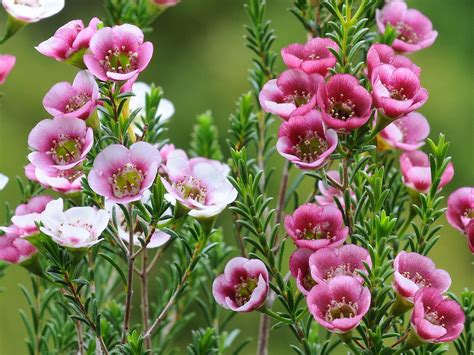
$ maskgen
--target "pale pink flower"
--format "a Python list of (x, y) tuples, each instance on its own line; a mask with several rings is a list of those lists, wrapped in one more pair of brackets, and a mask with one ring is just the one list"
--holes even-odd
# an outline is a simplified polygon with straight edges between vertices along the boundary
[(62, 246), (75, 249), (78, 248), (87, 248), (93, 246), (101, 241), (100, 237), (102, 233), (107, 227), (110, 218), (109, 213), (105, 210), (98, 210), (92, 207), (73, 207), (65, 211), (62, 198), (49, 202), (45, 210), (41, 215), (41, 221), (43, 225), (40, 229), (43, 233), (51, 237), (53, 241)]
[(36, 48), (37, 51), (46, 56), (53, 58), (58, 61), (66, 61), (70, 59), (72, 60), (73, 64), (82, 64), (82, 57), (85, 51), (89, 47), (89, 43), (92, 37), (97, 31), (98, 27), (101, 22), (97, 17), (93, 17), (86, 28), (82, 20), (73, 20), (60, 27), (51, 38), (40, 43)]
[(35, 247), (25, 239), (15, 234), (11, 233), (7, 233), (6, 235), (0, 237), (0, 260), (4, 261), (11, 264), (19, 264), (30, 259), (38, 251)]
[(306, 298), (308, 309), (318, 323), (329, 331), (337, 333), (345, 333), (357, 327), (369, 309), (371, 301), (371, 296), (370, 291), (367, 287), (363, 287), (357, 279), (349, 276), (338, 276), (325, 283), (320, 283), (313, 287)]
[(424, 141), (428, 136), (430, 131), (430, 127), (426, 118), (418, 112), (413, 112), (396, 120), (381, 131), (378, 137), (378, 142), (383, 148), (387, 147), (406, 151), (413, 151), (418, 149), (424, 145)]
[(92, 38), (89, 46), (91, 53), (84, 56), (84, 63), (94, 76), (103, 81), (135, 81), (139, 73), (145, 69), (151, 60), (153, 52), (153, 46), (151, 42), (144, 42), (144, 36), (142, 30), (134, 25), (125, 24), (112, 27), (106, 27), (99, 30)]
[(265, 111), (279, 116), (283, 119), (287, 119), (292, 116), (303, 115), (316, 107), (316, 95), (319, 84), (323, 81), (323, 77), (318, 74), (307, 74), (303, 71), (299, 69), (290, 69), (283, 72), (278, 79), (273, 79), (267, 82), (263, 87), (259, 96), (260, 105)]
[[(326, 185), (324, 180), (318, 181), (318, 186), (319, 194), (315, 195), (315, 200), (317, 204), (322, 206), (325, 205), (336, 205), (335, 198), (340, 202), (343, 207), (345, 206), (344, 196), (341, 190), (337, 188), (330, 185)], [(341, 184), (341, 180), (339, 172), (335, 170), (327, 171), (327, 176), (331, 178), (338, 183)], [(353, 198), (355, 197), (355, 194), (352, 190), (350, 193)]]
[(285, 228), (288, 234), (299, 248), (307, 248), (315, 251), (325, 247), (336, 247), (342, 245), (348, 234), (348, 228), (344, 226), (342, 214), (337, 207), (332, 205), (320, 206), (308, 203), (301, 206), (296, 209), (293, 214), (285, 217)]
[(383, 9), (376, 11), (376, 18), (379, 31), (383, 34), (388, 23), (397, 31), (397, 37), (391, 46), (399, 52), (414, 52), (431, 46), (437, 38), (438, 32), (433, 30), (431, 21), (424, 15), (416, 9), (408, 9), (406, 3), (400, 1), (396, 1), (385, 5)]
[(302, 294), (306, 296), (311, 289), (316, 283), (312, 277), (310, 272), (309, 261), (311, 254), (312, 256), (313, 251), (309, 249), (299, 248), (290, 256), (289, 262), (289, 266), (292, 277), (296, 278), (296, 283), (299, 290)]
[(319, 169), (329, 162), (330, 155), (335, 151), (338, 143), (337, 133), (331, 129), (326, 130), (322, 121), (320, 111), (313, 110), (303, 116), (292, 116), (289, 120), (282, 123), (279, 129), (277, 145), (276, 148), (280, 154), (301, 169)]
[(43, 212), (46, 206), (49, 202), (53, 200), (53, 197), (46, 195), (39, 195), (33, 197), (25, 203), (18, 205), (15, 210), (15, 215), (26, 215), (32, 213), (39, 213)]
[(407, 68), (414, 72), (416, 75), (420, 76), (421, 72), (421, 68), (414, 64), (411, 60), (406, 57), (402, 55), (396, 55), (392, 47), (384, 44), (376, 43), (369, 48), (367, 55), (367, 73), (370, 80), (373, 71), (376, 67), (385, 64), (390, 64), (396, 68), (400, 68), (402, 67)]
[(61, 11), (65, 4), (65, 0), (2, 0), (2, 4), (9, 15), (18, 20), (27, 23), (37, 22), (45, 18), (51, 17)]
[[(404, 184), (411, 189), (423, 193), (427, 193), (431, 187), (432, 181), (429, 157), (427, 154), (421, 151), (412, 151), (401, 154), (400, 159), (400, 167), (402, 174)], [(451, 181), (454, 175), (454, 168), (452, 163), (450, 162), (441, 176), (441, 180), (439, 186), (439, 190)]]
[(228, 261), (225, 267), (224, 273), (220, 275), (214, 280), (212, 288), (213, 296), (218, 304), (227, 309), (237, 312), (249, 312), (258, 309), (265, 303), (269, 288), (269, 279), (268, 272), (263, 262), (257, 259), (248, 259), (241, 257), (236, 257)]
[(85, 160), (88, 153), (91, 149), (93, 144), (93, 133), (92, 128), (88, 128), (83, 120), (76, 118), (57, 118), (51, 119), (46, 119), (39, 122), (31, 131), (28, 137), (28, 144), (34, 151), (28, 155), (28, 158), (35, 167), (45, 170), (53, 168), (60, 170), (68, 170), (78, 165)]
[(369, 120), (371, 113), (372, 98), (368, 91), (360, 85), (357, 78), (348, 74), (337, 74), (329, 78), (328, 83), (322, 82), (319, 86), (317, 100), (322, 113), (322, 117), (326, 125), (331, 128), (341, 131), (349, 131), (362, 126)]
[(446, 214), (447, 219), (450, 224), (455, 228), (464, 233), (466, 232), (466, 229), (469, 224), (474, 218), (474, 187), (462, 187), (453, 192), (449, 197), (448, 202), (448, 208)]
[(414, 306), (411, 318), (411, 324), (415, 332), (421, 341), (431, 343), (442, 343), (455, 340), (461, 333), (464, 327), (465, 317), (464, 313), (460, 305), (455, 300), (444, 299), (443, 295), (437, 290), (433, 288), (423, 288), (416, 293), (414, 301)]
[(29, 180), (36, 182), (39, 182), (35, 174), (35, 170), (36, 168), (32, 163), (28, 163), (28, 164), (24, 166), (24, 171), (25, 177)]
[(348, 244), (337, 248), (323, 248), (318, 250), (311, 255), (309, 259), (309, 265), (312, 278), (318, 283), (328, 282), (335, 277), (342, 275), (351, 276), (357, 279), (361, 284), (365, 280), (359, 275), (358, 271), (362, 271), (366, 273), (366, 268), (364, 262), (368, 265), (369, 269), (372, 265), (371, 259), (367, 250), (359, 246), (352, 244)]
[(292, 69), (300, 69), (309, 74), (316, 73), (325, 76), (330, 68), (334, 67), (336, 63), (336, 57), (330, 52), (328, 48), (337, 49), (337, 44), (333, 41), (330, 38), (311, 38), (305, 45), (297, 43), (289, 45), (281, 50), (281, 55), (285, 64)]
[(78, 72), (72, 85), (68, 82), (61, 82), (54, 85), (47, 93), (43, 99), (43, 105), (46, 111), (54, 117), (61, 117), (86, 119), (90, 117), (97, 107), (99, 98), (99, 88), (94, 78), (88, 70)]
[(170, 153), (176, 150), (174, 144), (166, 144), (162, 146), (159, 151), (160, 153), (162, 165), (166, 165), (167, 161), (168, 161), (168, 157)]
[(27, 176), (30, 180), (39, 182), (43, 187), (52, 189), (57, 192), (67, 194), (77, 192), (82, 190), (82, 182), (85, 175), (81, 169), (76, 168), (65, 170), (61, 170), (53, 168), (44, 169), (36, 168), (35, 166), (34, 170), (28, 169)]
[(16, 57), (12, 55), (0, 55), (0, 85), (4, 84), (8, 76), (15, 65), (16, 61)]
[(417, 74), (410, 69), (403, 67), (397, 68), (392, 65), (384, 64), (374, 68), (371, 79), (373, 90), (372, 94), (374, 101), (374, 105), (386, 116), (393, 118), (398, 118), (416, 110), (425, 104), (428, 98), (428, 93), (426, 89), (421, 87), (420, 80)]

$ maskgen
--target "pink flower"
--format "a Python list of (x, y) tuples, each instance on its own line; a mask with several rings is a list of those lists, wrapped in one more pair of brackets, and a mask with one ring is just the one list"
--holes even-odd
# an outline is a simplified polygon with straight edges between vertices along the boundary
[[(428, 192), (432, 182), (429, 158), (427, 154), (421, 151), (414, 151), (401, 154), (400, 159), (400, 166), (403, 177), (404, 184), (411, 189), (423, 193)], [(439, 186), (439, 190), (451, 181), (454, 175), (454, 168), (452, 163), (449, 163), (442, 175)]]
[(395, 118), (406, 115), (424, 105), (428, 98), (428, 94), (427, 90), (421, 87), (419, 77), (411, 70), (404, 67), (397, 68), (391, 65), (385, 64), (375, 68), (372, 74), (371, 81), (372, 81), (374, 105), (388, 117)]
[(151, 42), (144, 42), (144, 35), (140, 28), (129, 24), (116, 26), (102, 28), (93, 36), (90, 42), (90, 49), (91, 53), (84, 56), (84, 62), (88, 69), (99, 79), (105, 81), (126, 81), (130, 80), (135, 81), (139, 73), (145, 69), (151, 60), (153, 52), (153, 46)]
[(30, 175), (29, 179), (40, 183), (43, 187), (52, 189), (58, 192), (67, 194), (81, 191), (82, 187), (82, 181), (84, 177), (84, 172), (80, 169), (76, 168), (65, 170), (61, 170), (53, 168), (44, 169), (38, 168), (34, 168), (34, 171), (29, 170), (27, 175)]
[(184, 151), (179, 149), (170, 152), (167, 157), (167, 161), (165, 169), (167, 174), (167, 178), (162, 178), (162, 182), (168, 193), (165, 197), (173, 204), (179, 203), (185, 208), (190, 210), (189, 215), (198, 218), (210, 218), (219, 214), (231, 203), (237, 198), (237, 192), (227, 178), (229, 171), (228, 166), (217, 161), (203, 158), (198, 158), (188, 159)]
[(371, 259), (367, 250), (359, 246), (352, 244), (348, 244), (337, 248), (322, 248), (313, 253), (309, 259), (309, 265), (312, 278), (318, 283), (328, 282), (335, 277), (342, 275), (351, 276), (357, 279), (360, 283), (364, 282), (363, 278), (358, 274), (357, 270), (366, 272), (366, 268), (363, 262), (367, 263), (370, 268), (372, 265)]
[(376, 17), (378, 28), (381, 33), (385, 33), (385, 27), (389, 24), (396, 29), (398, 35), (392, 45), (394, 49), (400, 52), (414, 52), (428, 47), (432, 45), (437, 37), (438, 33), (433, 30), (431, 21), (416, 9), (407, 9), (406, 3), (398, 1), (392, 2), (384, 6), (383, 10), (377, 10)]
[(68, 170), (78, 165), (85, 159), (93, 144), (93, 133), (92, 128), (88, 128), (83, 120), (76, 118), (57, 118), (51, 119), (46, 119), (39, 122), (31, 131), (28, 138), (28, 144), (34, 151), (28, 155), (28, 159), (38, 168), (44, 170), (52, 168), (60, 170)]
[(248, 259), (241, 257), (235, 257), (229, 261), (225, 267), (224, 273), (220, 275), (214, 280), (212, 290), (214, 298), (218, 304), (227, 309), (237, 312), (249, 312), (257, 309), (264, 304), (269, 290), (268, 272), (263, 262), (257, 259)]
[(396, 68), (400, 68), (402, 67), (407, 68), (414, 72), (419, 77), (421, 73), (421, 68), (414, 64), (411, 60), (404, 56), (400, 55), (395, 55), (395, 51), (389, 46), (384, 44), (376, 43), (369, 48), (367, 55), (367, 73), (370, 80), (373, 71), (376, 67), (385, 64), (390, 64)]
[(58, 61), (65, 61), (69, 59), (73, 59), (76, 54), (80, 58), (76, 58), (81, 64), (84, 51), (89, 47), (89, 43), (92, 37), (97, 31), (98, 26), (101, 22), (97, 17), (93, 17), (86, 28), (82, 20), (74, 20), (67, 23), (58, 29), (53, 36), (47, 40), (42, 42), (35, 48), (43, 55), (53, 58)]
[(101, 241), (100, 236), (107, 227), (110, 217), (106, 210), (98, 210), (92, 207), (74, 207), (64, 211), (64, 206), (62, 198), (49, 202), (45, 210), (41, 215), (41, 221), (44, 226), (40, 228), (43, 233), (51, 237), (53, 241), (62, 246), (75, 249), (91, 247)]
[(446, 214), (449, 223), (455, 228), (464, 233), (466, 232), (466, 229), (469, 224), (474, 218), (474, 187), (462, 187), (453, 192), (449, 197), (448, 202), (448, 208)]
[(24, 170), (25, 177), (29, 180), (36, 182), (39, 182), (35, 174), (35, 171), (36, 167), (31, 163), (27, 163), (29, 164), (25, 165)]
[(15, 210), (15, 215), (21, 216), (22, 215), (26, 215), (32, 213), (39, 213), (43, 212), (46, 206), (49, 202), (53, 200), (53, 197), (46, 195), (39, 195), (33, 197), (25, 203), (18, 205)]
[(163, 165), (167, 165), (166, 164), (168, 160), (168, 157), (170, 153), (176, 150), (174, 144), (166, 144), (162, 146), (159, 151), (160, 152), (161, 160)]
[(8, 263), (15, 264), (19, 264), (31, 258), (37, 252), (36, 248), (32, 245), (26, 240), (15, 234), (10, 233), (0, 237), (0, 259)]
[(473, 253), (474, 255), (474, 220), (472, 219), (469, 223), (466, 228), (466, 233), (468, 242), (468, 246), (472, 254)]
[(329, 78), (328, 83), (322, 82), (318, 90), (318, 104), (322, 112), (322, 118), (328, 127), (343, 131), (349, 131), (362, 126), (367, 122), (371, 115), (371, 110), (372, 98), (366, 89), (360, 85), (358, 80), (354, 76), (347, 74), (337, 74)]
[(317, 110), (313, 110), (303, 116), (294, 116), (281, 124), (278, 135), (277, 149), (280, 154), (301, 169), (318, 169), (325, 165), (329, 160), (330, 156), (336, 149), (338, 142), (337, 133), (331, 129), (325, 130), (321, 119), (321, 115)]
[(442, 293), (446, 292), (449, 288), (451, 284), (451, 279), (449, 273), (441, 269), (436, 269), (435, 265), (431, 259), (427, 257), (414, 252), (408, 253), (402, 250), (396, 257), (394, 261), (394, 280), (392, 285), (395, 291), (403, 298), (409, 301), (413, 301), (413, 298), (418, 290), (422, 288), (433, 288)]
[(67, 82), (61, 82), (54, 85), (45, 96), (43, 100), (43, 105), (46, 111), (55, 117), (61, 117), (86, 119), (90, 117), (97, 107), (99, 98), (99, 88), (94, 78), (89, 71), (84, 70), (79, 72), (76, 76), (72, 85)]
[(9, 74), (13, 68), (16, 62), (16, 57), (12, 55), (0, 55), (0, 85), (4, 84)]
[(304, 45), (297, 43), (289, 45), (281, 50), (281, 55), (285, 64), (292, 69), (300, 69), (309, 74), (316, 73), (325, 76), (330, 68), (334, 67), (336, 63), (336, 58), (327, 48), (331, 48), (337, 49), (337, 44), (329, 38), (312, 38)]
[(348, 234), (348, 228), (343, 225), (343, 216), (337, 207), (331, 205), (321, 206), (308, 203), (301, 206), (296, 209), (293, 214), (285, 217), (285, 228), (288, 234), (299, 248), (307, 248), (315, 251), (325, 247), (336, 247), (342, 245)]
[(37, 22), (45, 18), (53, 16), (62, 10), (65, 4), (65, 0), (2, 0), (2, 4), (9, 15), (16, 19), (26, 23), (30, 23)]
[(296, 278), (296, 283), (298, 288), (302, 294), (306, 296), (311, 289), (316, 283), (312, 277), (310, 272), (309, 261), (311, 254), (312, 256), (313, 251), (309, 249), (299, 248), (290, 256), (289, 262), (289, 266), (292, 277)]
[(357, 327), (368, 310), (371, 302), (371, 295), (368, 287), (363, 287), (357, 279), (349, 276), (337, 276), (327, 283), (320, 283), (313, 287), (307, 296), (306, 301), (310, 312), (318, 323), (329, 331), (337, 333), (345, 333)]
[(313, 109), (316, 105), (316, 95), (318, 86), (323, 80), (322, 76), (318, 74), (307, 74), (303, 71), (299, 69), (291, 69), (283, 72), (278, 79), (273, 79), (267, 82), (263, 87), (259, 96), (260, 105), (265, 111), (279, 116), (285, 120), (292, 116), (303, 115)]
[(91, 188), (98, 194), (107, 198), (112, 202), (123, 204), (140, 200), (145, 192), (153, 183), (157, 174), (158, 167), (161, 161), (159, 151), (147, 142), (136, 142), (128, 149), (124, 146), (117, 144), (110, 145), (97, 155), (93, 164), (93, 167), (88, 176), (88, 181)]
[(149, 0), (159, 6), (166, 7), (170, 7), (175, 6), (179, 4), (181, 0)]
[(404, 151), (413, 151), (418, 149), (424, 145), (424, 141), (429, 136), (430, 128), (428, 122), (424, 116), (417, 112), (413, 112), (396, 120), (381, 131), (378, 137), (378, 142), (383, 148), (385, 147), (403, 150)]
[(414, 307), (411, 319), (411, 325), (418, 336), (422, 341), (430, 343), (440, 343), (452, 341), (460, 335), (464, 327), (465, 317), (463, 310), (457, 302), (453, 300), (444, 299), (442, 295), (438, 290), (431, 288), (425, 288), (418, 291), (415, 296)]
[[(317, 204), (322, 206), (327, 205), (332, 205), (336, 206), (334, 198), (336, 198), (341, 204), (344, 208), (345, 204), (344, 197), (342, 191), (335, 187), (325, 184), (323, 180), (318, 181), (318, 186), (319, 194), (314, 196)], [(335, 181), (341, 184), (341, 179), (338, 171), (334, 170), (329, 170), (331, 171), (327, 171), (327, 176), (331, 178)], [(351, 190), (351, 196), (355, 199), (355, 193)]]

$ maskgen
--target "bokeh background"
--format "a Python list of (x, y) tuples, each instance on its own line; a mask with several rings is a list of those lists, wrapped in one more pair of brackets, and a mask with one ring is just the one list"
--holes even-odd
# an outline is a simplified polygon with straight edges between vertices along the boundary
[[(170, 123), (169, 136), (176, 146), (187, 148), (194, 117), (208, 109), (213, 111), (224, 147), (229, 115), (233, 110), (236, 99), (249, 88), (247, 74), (251, 58), (249, 51), (243, 45), (244, 24), (247, 20), (243, 6), (244, 0), (183, 0), (182, 4), (168, 11), (160, 17), (149, 37), (155, 45), (155, 56), (140, 80), (160, 84), (165, 89), (165, 97), (173, 101), (176, 107), (176, 114)], [(431, 123), (431, 137), (437, 137), (439, 132), (444, 132), (451, 143), (451, 151), (456, 173), (454, 180), (444, 191), (448, 193), (461, 186), (472, 186), (474, 181), (473, 108), (472, 62), (473, 52), (472, 12), (474, 8), (472, 0), (418, 0), (408, 2), (409, 6), (417, 8), (430, 17), (440, 36), (433, 46), (411, 57), (422, 69), (422, 81), (430, 93), (430, 99), (421, 111)], [(68, 0), (65, 9), (58, 15), (26, 28), (0, 49), (0, 53), (16, 54), (17, 64), (6, 84), (0, 88), (3, 95), (0, 99), (0, 171), (14, 180), (0, 194), (0, 206), (7, 200), (13, 206), (17, 204), (20, 196), (13, 176), (22, 175), (28, 149), (26, 143), (28, 133), (35, 123), (47, 117), (41, 103), (43, 96), (55, 82), (73, 80), (75, 69), (65, 64), (56, 62), (39, 54), (33, 47), (52, 35), (59, 26), (72, 19), (82, 18), (87, 23), (92, 16), (104, 17), (105, 12), (99, 0)], [(0, 355), (26, 354), (24, 340), (25, 332), (17, 309), (26, 306), (17, 284), (28, 284), (27, 274), (19, 267), (10, 267), (5, 277), (0, 280), (0, 349)], [(465, 287), (473, 287), (473, 258), (466, 246), (465, 238), (448, 225), (441, 231), (442, 237), (431, 255), (438, 266), (449, 271), (453, 280), (452, 291), (458, 293)], [(302, 27), (288, 10), (292, 0), (268, 0), (268, 17), (272, 19), (277, 37), (275, 49), (292, 42), (304, 42), (305, 34)], [(289, 354), (288, 344), (294, 341), (288, 330), (283, 328), (271, 334), (271, 354)], [(243, 330), (243, 337), (256, 335), (258, 324), (257, 314), (244, 314), (237, 317), (237, 323)], [(4, 32), (5, 14), (0, 9), (0, 32)], [(253, 341), (243, 353), (253, 354), (256, 345)], [(278, 170), (283, 160), (275, 159)], [(278, 58), (278, 68), (283, 66)]]

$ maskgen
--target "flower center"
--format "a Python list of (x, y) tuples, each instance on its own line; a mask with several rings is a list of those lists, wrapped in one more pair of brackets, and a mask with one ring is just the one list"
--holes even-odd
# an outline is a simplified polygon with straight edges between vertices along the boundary
[(319, 55), (315, 53), (311, 53), (308, 57), (308, 59), (312, 60), (316, 60), (321, 59), (320, 55)]
[(249, 300), (254, 290), (257, 286), (258, 280), (256, 277), (249, 277), (245, 278), (241, 277), (240, 279), (241, 281), (240, 283), (234, 286), (235, 294), (235, 302), (240, 306), (246, 304)]
[(41, 7), (39, 0), (14, 0), (14, 4), (17, 5), (21, 5), (31, 7)]
[(181, 182), (177, 183), (176, 187), (178, 191), (184, 199), (190, 199), (202, 204), (206, 203), (207, 192), (208, 192), (206, 187), (202, 185), (200, 181), (191, 176), (185, 180)]
[(308, 224), (303, 230), (297, 229), (296, 231), (300, 239), (309, 240), (331, 239), (333, 238), (328, 230), (319, 224), (315, 226), (312, 225), (312, 223), (308, 223)]
[(354, 110), (356, 105), (349, 99), (344, 99), (344, 94), (341, 93), (339, 99), (332, 97), (329, 100), (329, 107), (327, 113), (336, 119), (345, 120), (352, 118), (355, 114)]
[(285, 102), (292, 102), (298, 107), (299, 107), (308, 103), (311, 98), (312, 95), (308, 92), (304, 91), (299, 91), (295, 90), (293, 94), (294, 95), (289, 95), (285, 97)]
[(325, 276), (325, 280), (329, 280), (337, 276), (345, 276), (343, 275), (350, 276), (354, 276), (353, 268), (351, 268), (351, 263), (346, 263), (348, 264), (343, 264), (339, 265), (335, 268), (331, 268), (327, 271)]
[(345, 318), (352, 318), (357, 315), (358, 305), (357, 303), (350, 302), (346, 302), (344, 296), (341, 301), (332, 300), (330, 304), (328, 304), (326, 313), (325, 314), (325, 320), (330, 322), (336, 319)]
[(138, 169), (131, 163), (127, 163), (123, 168), (119, 169), (116, 173), (112, 175), (112, 179), (111, 184), (112, 184), (113, 194), (118, 198), (129, 196), (134, 196), (140, 193), (142, 183), (144, 179), (144, 175), (142, 171)]
[(105, 70), (109, 72), (123, 73), (127, 73), (136, 69), (138, 64), (137, 61), (138, 53), (131, 51), (126, 52), (126, 47), (122, 46), (120, 49), (116, 48), (113, 50), (108, 50), (107, 54), (104, 59), (100, 61)]
[(86, 93), (81, 93), (77, 95), (72, 97), (71, 97), (65, 107), (65, 112), (68, 113), (76, 111), (85, 105), (91, 98), (91, 96)]
[(407, 97), (404, 91), (406, 90), (403, 87), (398, 89), (393, 87), (389, 85), (385, 85), (385, 86), (389, 92), (391, 98), (397, 100), (402, 101), (407, 99)]
[(61, 170), (59, 171), (57, 176), (60, 178), (63, 178), (67, 180), (71, 183), (75, 181), (78, 178), (83, 175), (82, 171), (71, 169), (67, 170)]
[(398, 32), (398, 36), (397, 38), (402, 41), (408, 43), (417, 43), (419, 39), (417, 34), (412, 27), (402, 22), (398, 22), (395, 27), (397, 32)]
[(419, 272), (411, 273), (408, 271), (402, 273), (402, 276), (414, 282), (417, 286), (422, 287), (431, 287), (431, 283), (426, 280)]
[(301, 283), (304, 288), (309, 291), (310, 290), (316, 285), (316, 283), (313, 278), (312, 278), (310, 273), (308, 273), (301, 279)]
[(316, 132), (309, 131), (303, 136), (299, 136), (297, 144), (294, 147), (295, 155), (299, 158), (304, 162), (309, 163), (313, 162), (318, 159), (321, 154), (328, 149), (328, 145), (326, 140), (320, 137)]
[(463, 216), (469, 219), (474, 219), (474, 209), (470, 208), (466, 209), (463, 215), (465, 215)]
[(72, 138), (68, 135), (60, 134), (56, 140), (53, 140), (53, 146), (50, 150), (51, 157), (55, 164), (60, 165), (66, 165), (76, 161), (80, 158), (82, 150), (82, 142), (80, 138)]
[(429, 322), (434, 325), (445, 327), (445, 325), (443, 322), (443, 321), (445, 317), (444, 316), (440, 316), (437, 311), (431, 311), (431, 307), (427, 306), (425, 308), (425, 316), (424, 318)]

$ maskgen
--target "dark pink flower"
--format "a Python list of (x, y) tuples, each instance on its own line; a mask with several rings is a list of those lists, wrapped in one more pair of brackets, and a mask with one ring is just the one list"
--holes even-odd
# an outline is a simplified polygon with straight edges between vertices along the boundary
[(93, 129), (87, 127), (85, 121), (77, 118), (57, 118), (51, 119), (46, 119), (41, 121), (33, 128), (28, 137), (28, 144), (34, 151), (28, 155), (28, 159), (36, 167), (44, 170), (52, 168), (60, 170), (68, 170), (78, 165), (85, 159), (93, 144)]
[(67, 82), (61, 82), (54, 85), (48, 92), (43, 99), (43, 105), (46, 111), (54, 117), (62, 117), (88, 119), (95, 110), (98, 104), (99, 94), (99, 88), (94, 78), (89, 71), (85, 70), (79, 72), (76, 76), (72, 85)]
[(371, 81), (372, 81), (374, 105), (385, 115), (392, 118), (398, 118), (418, 109), (428, 100), (428, 93), (426, 89), (421, 87), (419, 78), (416, 73), (409, 69), (404, 67), (397, 68), (392, 65), (384, 64), (375, 68), (372, 74)]
[(414, 52), (431, 46), (437, 38), (438, 32), (433, 30), (431, 21), (419, 11), (415, 9), (408, 9), (407, 4), (401, 1), (396, 1), (385, 5), (383, 9), (376, 12), (376, 17), (378, 28), (381, 33), (385, 33), (385, 28), (389, 23), (397, 32), (397, 37), (391, 46), (399, 52)]
[(467, 240), (468, 242), (468, 246), (472, 254), (473, 253), (474, 255), (474, 219), (471, 219), (471, 220), (467, 226), (466, 229)]
[(215, 299), (218, 304), (227, 309), (237, 312), (249, 312), (257, 309), (265, 303), (269, 287), (269, 281), (268, 272), (263, 262), (257, 259), (248, 259), (241, 257), (235, 257), (228, 262), (223, 273), (214, 280), (212, 290)]
[(43, 169), (35, 167), (34, 171), (29, 170), (28, 175), (32, 174), (30, 180), (39, 182), (43, 187), (52, 189), (58, 192), (67, 194), (81, 191), (82, 187), (82, 181), (85, 176), (82, 170), (76, 167), (68, 170), (61, 170), (53, 168)]
[(296, 209), (293, 214), (285, 217), (285, 228), (288, 234), (299, 248), (307, 248), (315, 251), (325, 247), (334, 247), (342, 245), (348, 234), (348, 228), (343, 223), (343, 218), (342, 214), (337, 207), (331, 205), (321, 206), (309, 203), (301, 206)]
[[(421, 151), (412, 151), (401, 154), (400, 159), (400, 166), (403, 177), (404, 184), (411, 189), (423, 193), (428, 192), (432, 182), (430, 164), (429, 158), (427, 154)], [(450, 162), (441, 177), (439, 188), (440, 189), (450, 182), (454, 175), (454, 168), (452, 163)]]
[(331, 48), (337, 49), (337, 44), (333, 41), (330, 38), (311, 38), (305, 45), (297, 43), (289, 45), (281, 50), (281, 55), (285, 64), (292, 69), (300, 69), (309, 74), (316, 73), (325, 76), (330, 68), (334, 67), (336, 63), (336, 57), (327, 49)]
[(139, 200), (142, 198), (144, 193), (154, 182), (161, 159), (160, 155), (158, 150), (150, 144), (145, 142), (136, 142), (128, 150), (124, 145), (114, 144), (107, 147), (97, 155), (94, 161), (93, 167), (88, 176), (88, 181), (91, 188), (98, 194), (105, 197), (112, 202), (123, 204)]
[(342, 131), (349, 131), (362, 126), (367, 122), (371, 115), (372, 98), (368, 91), (360, 85), (357, 78), (348, 74), (337, 74), (329, 78), (328, 83), (322, 82), (318, 90), (318, 104), (322, 112), (322, 117), (327, 126)]
[(404, 56), (400, 55), (396, 55), (394, 51), (390, 46), (384, 44), (376, 43), (369, 48), (367, 55), (367, 73), (370, 80), (373, 71), (376, 67), (385, 64), (390, 64), (396, 68), (400, 68), (402, 67), (407, 68), (414, 72), (416, 75), (420, 76), (421, 72), (421, 68), (414, 64), (411, 60)]
[(317, 110), (313, 110), (303, 116), (294, 116), (281, 124), (278, 135), (277, 149), (280, 154), (301, 169), (318, 169), (325, 165), (329, 160), (330, 156), (336, 149), (338, 142), (337, 133), (331, 129), (325, 130), (320, 114)]
[(446, 214), (449, 223), (455, 228), (464, 233), (466, 232), (466, 229), (469, 224), (474, 218), (474, 187), (462, 187), (453, 192), (449, 197), (448, 202), (448, 208)]
[(465, 317), (463, 310), (457, 302), (453, 300), (444, 299), (442, 294), (437, 290), (433, 288), (423, 288), (416, 293), (414, 301), (414, 307), (411, 318), (411, 325), (421, 341), (432, 343), (440, 343), (452, 341), (460, 335), (464, 327)]
[(36, 248), (32, 245), (25, 239), (15, 234), (9, 233), (5, 235), (0, 237), (0, 259), (8, 263), (15, 264), (19, 264), (31, 258), (37, 252)]
[(309, 311), (317, 322), (329, 331), (337, 333), (345, 333), (357, 327), (360, 323), (370, 307), (371, 299), (370, 291), (367, 287), (363, 287), (357, 279), (349, 276), (338, 276), (325, 283), (320, 283), (313, 287), (306, 298)]
[(84, 63), (94, 76), (101, 80), (124, 81), (130, 80), (135, 81), (139, 73), (145, 69), (151, 60), (153, 52), (153, 46), (151, 42), (144, 42), (144, 36), (142, 30), (134, 25), (126, 24), (112, 27), (106, 27), (99, 30), (92, 38), (90, 42), (90, 49), (91, 53), (84, 56)]
[(53, 197), (46, 195), (39, 195), (33, 197), (28, 201), (25, 203), (18, 205), (15, 210), (15, 215), (26, 215), (32, 213), (39, 213), (43, 212), (46, 206), (49, 202), (53, 200)]
[(310, 272), (309, 263), (310, 256), (312, 255), (313, 251), (309, 249), (299, 248), (290, 256), (289, 262), (289, 266), (292, 277), (296, 278), (296, 283), (298, 288), (302, 294), (306, 296), (311, 289), (316, 283), (312, 277)]
[(323, 81), (323, 77), (318, 74), (307, 74), (303, 71), (299, 69), (291, 69), (283, 72), (278, 79), (273, 79), (267, 82), (263, 87), (259, 96), (260, 105), (265, 111), (279, 116), (283, 119), (287, 119), (292, 116), (303, 115), (313, 109), (316, 105), (316, 94), (318, 89), (318, 85)]
[(431, 259), (427, 257), (414, 252), (408, 252), (402, 251), (396, 257), (393, 264), (395, 270), (394, 275), (393, 288), (401, 297), (409, 301), (413, 301), (413, 298), (418, 290), (422, 288), (433, 288), (442, 293), (446, 292), (449, 288), (451, 284), (451, 279), (449, 273), (441, 269), (436, 269), (435, 265)]
[(82, 56), (84, 51), (89, 47), (89, 43), (92, 37), (97, 31), (98, 26), (101, 21), (97, 18), (93, 17), (86, 28), (81, 20), (73, 20), (67, 23), (58, 29), (53, 36), (47, 40), (42, 42), (35, 48), (43, 55), (53, 58), (58, 61), (65, 61), (78, 54), (80, 58), (77, 58), (79, 64), (82, 62)]
[(378, 137), (378, 142), (383, 148), (387, 147), (389, 148), (399, 149), (405, 151), (413, 151), (418, 149), (424, 145), (424, 141), (428, 136), (430, 131), (430, 127), (425, 117), (417, 112), (413, 112), (396, 120), (381, 131)]
[(366, 271), (366, 268), (363, 262), (367, 263), (370, 268), (372, 264), (371, 259), (367, 250), (359, 246), (352, 244), (348, 244), (337, 248), (323, 248), (318, 250), (311, 255), (309, 259), (309, 265), (312, 278), (317, 282), (320, 283), (328, 282), (335, 277), (342, 275), (355, 277), (360, 283), (364, 282), (363, 278), (359, 275), (357, 271)]
[(0, 85), (4, 84), (8, 76), (15, 65), (16, 61), (16, 57), (11, 55), (0, 55)]

